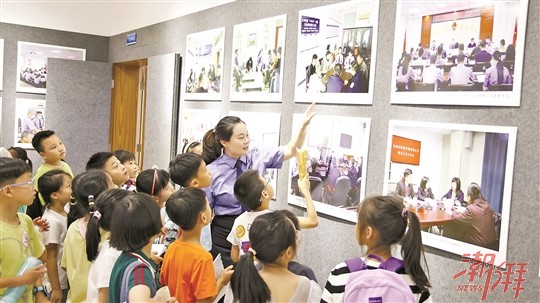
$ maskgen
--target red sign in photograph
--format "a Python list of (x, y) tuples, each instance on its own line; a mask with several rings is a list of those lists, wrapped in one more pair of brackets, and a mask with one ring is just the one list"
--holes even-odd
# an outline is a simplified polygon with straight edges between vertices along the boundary
[(392, 136), (391, 160), (392, 162), (408, 164), (415, 165), (419, 165), (420, 161), (420, 154), (421, 142), (419, 141), (397, 136)]

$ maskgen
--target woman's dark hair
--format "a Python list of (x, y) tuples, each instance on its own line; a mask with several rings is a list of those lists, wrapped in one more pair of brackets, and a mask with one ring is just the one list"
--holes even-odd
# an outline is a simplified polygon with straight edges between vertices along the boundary
[(38, 180), (37, 185), (38, 191), (42, 197), (45, 203), (45, 206), (48, 206), (52, 202), (50, 197), (52, 193), (57, 192), (61, 189), (64, 183), (63, 176), (68, 176), (71, 180), (71, 176), (62, 170), (51, 170), (42, 175)]
[(407, 74), (409, 66), (411, 60), (411, 56), (409, 54), (405, 54), (403, 57), (402, 64), (402, 75), (403, 75)]
[(255, 254), (250, 250), (242, 256), (236, 266), (231, 279), (231, 286), (233, 293), (235, 302), (266, 302), (270, 300), (271, 294), (267, 285), (258, 272), (253, 261), (254, 256), (264, 264), (269, 264), (275, 262), (286, 249), (292, 247), (296, 252), (296, 231), (290, 220), (282, 212), (270, 212), (256, 218), (252, 224), (249, 233), (251, 247)]
[(402, 181), (405, 181), (406, 177), (413, 174), (412, 170), (407, 168), (408, 169), (405, 169), (402, 179)]
[(8, 150), (13, 158), (21, 159), (22, 160), (29, 165), (31, 169), (33, 168), (33, 164), (31, 160), (28, 157), (26, 150), (20, 147), (10, 147)]
[(86, 170), (95, 169), (103, 169), (106, 163), (110, 158), (114, 156), (113, 153), (109, 152), (100, 152), (93, 154), (88, 161), (86, 165)]
[(189, 181), (197, 177), (199, 168), (202, 164), (203, 159), (200, 155), (192, 153), (184, 153), (176, 156), (176, 158), (169, 163), (169, 167), (170, 177), (173, 182), (183, 187), (188, 187)]
[(197, 223), (199, 216), (199, 214), (205, 210), (207, 206), (207, 200), (205, 192), (201, 189), (189, 187), (185, 187), (177, 191), (170, 196), (165, 205), (166, 212), (172, 222), (179, 226), (183, 230), (189, 231), (194, 229)]
[(4, 157), (0, 157), (0, 188), (10, 184), (14, 183), (16, 179), (20, 177), (26, 173), (32, 173), (32, 170), (29, 164), (26, 163), (20, 159), (10, 158)]
[(504, 73), (503, 64), (501, 60), (501, 54), (499, 51), (495, 51), (492, 55), (494, 60), (498, 61), (497, 62), (496, 64), (497, 76), (497, 84), (503, 84), (504, 78)]
[(513, 44), (509, 44), (506, 48), (505, 57), (504, 61), (514, 61), (515, 59), (515, 46)]
[(95, 205), (95, 209), (90, 218), (87, 226), (86, 237), (86, 250), (88, 261), (92, 262), (97, 258), (99, 250), (99, 245), (101, 241), (101, 237), (100, 228), (106, 231), (110, 231), (113, 211), (120, 200), (132, 194), (132, 192), (124, 189), (111, 189), (102, 193), (96, 200)]
[(235, 197), (237, 198), (240, 203), (251, 210), (256, 209), (261, 206), (261, 196), (262, 192), (265, 188), (265, 183), (261, 181), (259, 171), (251, 169), (246, 171), (235, 181), (233, 189)]
[(424, 176), (421, 180), (420, 183), (420, 187), (424, 190), (426, 190), (427, 183), (429, 180), (429, 178)]
[(455, 182), (456, 184), (456, 195), (462, 192), (461, 187), (461, 181), (459, 177), (453, 177), (451, 181), (451, 182)]
[(109, 189), (109, 181), (110, 177), (104, 170), (98, 169), (91, 169), (76, 176), (72, 182), (72, 187), (73, 197), (75, 201), (70, 205), (70, 209), (68, 215), (68, 226), (76, 220), (85, 216), (95, 208), (94, 203), (101, 193)]
[(233, 116), (226, 116), (221, 119), (218, 123), (214, 129), (210, 130), (204, 135), (203, 140), (203, 158), (206, 164), (209, 164), (219, 157), (221, 156), (223, 146), (221, 145), (220, 140), (230, 141), (233, 131), (236, 124), (240, 123), (244, 123), (240, 118)]
[(132, 152), (125, 150), (115, 150), (114, 152), (113, 150), (113, 155), (123, 164), (126, 162), (131, 161), (135, 161), (135, 156)]
[(159, 208), (151, 196), (143, 193), (132, 193), (118, 202), (113, 212), (111, 221), (120, 223), (111, 225), (111, 232), (110, 245), (115, 248), (124, 252), (131, 252), (140, 249), (146, 245), (161, 231), (162, 225)]
[(143, 171), (137, 176), (136, 183), (136, 191), (141, 193), (145, 193), (152, 196), (158, 196), (161, 192), (164, 189), (168, 186), (170, 179), (169, 173), (165, 170), (161, 169), (148, 169)]
[[(398, 243), (402, 245), (401, 251), (406, 271), (412, 278), (421, 291), (425, 290), (431, 286), (427, 276), (422, 267), (421, 260), (422, 258), (427, 271), (427, 265), (424, 254), (419, 220), (415, 213), (407, 211), (404, 207), (401, 199), (391, 196), (373, 196), (365, 199), (360, 205), (358, 213), (358, 222), (357, 226), (360, 235), (369, 225), (377, 231), (379, 236), (379, 241), (378, 245), (392, 245)], [(408, 226), (407, 230), (407, 222), (409, 222)]]
[(468, 188), (467, 191), (467, 196), (469, 196), (470, 201), (473, 201), (477, 199), (484, 199), (483, 195), (482, 195), (480, 186), (476, 183), (471, 183)]

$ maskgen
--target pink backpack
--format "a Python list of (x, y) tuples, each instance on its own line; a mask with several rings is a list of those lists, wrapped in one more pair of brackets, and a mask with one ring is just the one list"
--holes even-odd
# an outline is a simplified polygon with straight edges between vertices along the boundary
[(345, 261), (351, 273), (345, 287), (344, 299), (343, 302), (387, 303), (388, 302), (411, 303), (415, 303), (416, 300), (409, 286), (396, 272), (404, 267), (403, 261), (392, 257), (384, 262), (377, 256), (369, 255), (368, 258), (373, 258), (379, 260), (380, 265), (378, 269), (368, 269), (367, 265), (359, 257), (351, 259)]

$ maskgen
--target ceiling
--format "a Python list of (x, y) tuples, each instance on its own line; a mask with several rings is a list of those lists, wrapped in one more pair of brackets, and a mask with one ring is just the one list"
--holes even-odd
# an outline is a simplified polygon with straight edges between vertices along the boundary
[(114, 1), (100, 0), (0, 0), (0, 22), (74, 32), (104, 36), (108, 37), (127, 32), (140, 28), (183, 16), (235, 1), (236, 0), (216, 0), (210, 1), (200, 0), (196, 1), (178, 0), (174, 1), (154, 0), (118, 0)]

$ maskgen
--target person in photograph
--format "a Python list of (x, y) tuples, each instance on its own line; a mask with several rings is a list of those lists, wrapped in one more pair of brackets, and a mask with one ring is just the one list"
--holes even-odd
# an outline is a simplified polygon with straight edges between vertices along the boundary
[(506, 51), (504, 59), (505, 62), (511, 62), (515, 61), (515, 47), (513, 44), (510, 44), (506, 47)]
[(490, 36), (487, 36), (485, 40), (486, 44), (486, 51), (491, 54), (493, 53), (494, 49), (494, 45), (492, 41)]
[(499, 52), (504, 53), (506, 50), (506, 46), (505, 39), (501, 39), (500, 42), (498, 49)]
[(424, 68), (422, 75), (422, 82), (428, 84), (434, 84), (435, 88), (435, 91), (444, 81), (444, 73), (443, 69), (437, 67), (437, 63), (440, 57), (436, 56), (432, 56), (430, 59), (430, 64), (428, 67)]
[(486, 40), (482, 40), (479, 45), (480, 49), (480, 51), (474, 54), (475, 61), (477, 63), (488, 62), (492, 59), (492, 55), (487, 51), (487, 47)]
[(187, 93), (191, 93), (194, 92), (196, 83), (196, 79), (195, 72), (191, 68), (190, 71), (186, 84), (186, 91)]
[(32, 133), (27, 131), (23, 131), (21, 134), (21, 137), (18, 143), (32, 143), (33, 134)]
[(409, 54), (405, 54), (402, 61), (402, 64), (399, 66), (396, 80), (398, 87), (400, 84), (404, 86), (405, 90), (408, 90), (408, 86), (410, 82), (414, 82), (415, 76), (415, 75), (414, 71), (410, 65), (411, 60), (411, 56)]
[(25, 117), (21, 119), (21, 129), (23, 133), (25, 131), (35, 135), (38, 132), (42, 130), (38, 128), (37, 128), (34, 123), (33, 121), (37, 115), (37, 111), (35, 109), (31, 108), (27, 110), (27, 113)]
[(403, 176), (400, 181), (396, 184), (396, 188), (393, 195), (399, 197), (404, 200), (408, 199), (412, 199), (415, 195), (413, 186), (412, 181), (412, 174), (413, 174), (412, 170), (407, 168), (404, 172)]
[(475, 41), (474, 38), (471, 38), (471, 39), (467, 47), (470, 48), (475, 48), (477, 46)]
[(501, 55), (499, 51), (495, 51), (492, 58), (491, 62), (491, 66), (486, 70), (484, 83), (483, 88), (484, 91), (490, 90), (490, 87), (494, 85), (508, 84), (512, 84), (512, 78), (509, 71), (507, 67), (504, 66), (501, 60)]
[[(436, 60), (435, 64), (438, 65), (444, 65), (446, 62), (446, 52), (445, 52), (442, 44), (440, 45), (439, 45), (437, 49)], [(433, 55), (432, 57), (434, 57)]]
[(449, 73), (449, 83), (452, 85), (465, 85), (473, 82), (474, 76), (471, 68), (466, 66), (465, 65), (465, 61), (466, 57), (464, 53), (460, 53), (457, 57), (457, 66), (452, 67)]
[(429, 48), (429, 45), (426, 44), (426, 46), (423, 50), (422, 54), (418, 56), (423, 60), (428, 60), (431, 56), (431, 52)]
[(464, 201), (464, 194), (462, 190), (461, 189), (461, 182), (459, 177), (453, 177), (451, 181), (451, 187), (449, 191), (440, 199), (445, 200), (450, 200), (454, 201), (454, 205), (457, 206), (461, 206), (466, 207), (468, 203)]
[(280, 89), (280, 81), (281, 59), (281, 47), (278, 47), (275, 51), (275, 56), (269, 71), (270, 73), (271, 80), (270, 81), (270, 93), (279, 93)]
[(352, 93), (367, 93), (369, 85), (368, 74), (368, 69), (366, 64), (364, 60), (364, 54), (361, 52), (359, 52), (353, 65), (351, 70), (353, 78), (349, 82), (347, 88), (347, 92)]
[(336, 59), (335, 62), (341, 64), (345, 63), (344, 62), (344, 59), (342, 51), (342, 47), (339, 47), (336, 55)]
[(332, 53), (328, 50), (327, 49), (325, 57), (323, 61), (322, 69), (322, 73), (325, 74), (331, 69), (333, 68), (335, 63), (334, 62)]
[(36, 112), (36, 116), (33, 120), (34, 125), (39, 129), (42, 130), (44, 129), (44, 120), (43, 113), (42, 111), (38, 111)]
[(443, 236), (476, 245), (488, 248), (495, 248), (496, 244), (495, 225), (493, 218), (494, 213), (489, 204), (482, 195), (480, 186), (475, 183), (471, 183), (467, 190), (467, 199), (468, 204), (466, 208), (458, 208), (453, 211), (452, 216), (452, 222), (444, 226)]
[(341, 72), (342, 72), (342, 68), (341, 64), (336, 64), (333, 69), (334, 73), (329, 77), (328, 77), (326, 93), (340, 93), (342, 89), (344, 86), (344, 82), (340, 76)]
[(312, 76), (317, 74), (320, 69), (320, 65), (319, 63), (317, 54), (313, 54), (311, 62), (311, 64), (306, 67), (306, 82), (305, 80), (306, 86), (306, 92), (307, 92), (310, 86), (310, 81)]
[(242, 64), (239, 57), (238, 50), (239, 49), (235, 49), (234, 53), (233, 66), (233, 87), (236, 92), (239, 92), (240, 90), (241, 83), (242, 79)]
[(417, 198), (417, 199), (421, 201), (425, 201), (426, 198), (435, 199), (432, 190), (430, 186), (430, 181), (428, 177), (424, 176), (421, 180), (420, 182), (420, 186), (418, 187)]
[(349, 47), (347, 51), (347, 56), (344, 61), (344, 65), (345, 69), (350, 69), (354, 61), (354, 56), (352, 51)]

